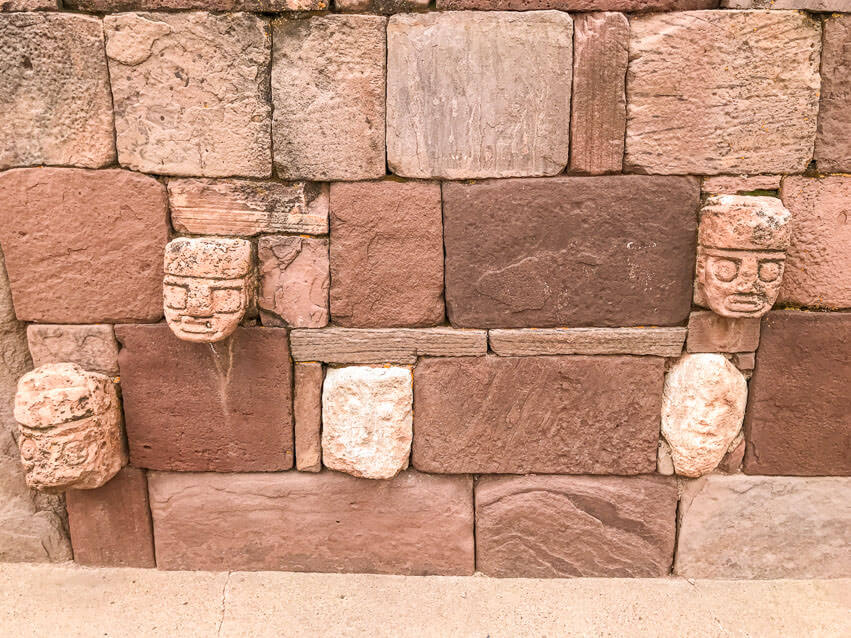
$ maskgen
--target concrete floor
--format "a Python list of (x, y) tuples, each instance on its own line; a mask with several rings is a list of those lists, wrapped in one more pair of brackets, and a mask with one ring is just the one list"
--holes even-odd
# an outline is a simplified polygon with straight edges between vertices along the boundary
[(482, 577), (411, 577), (337, 574), (169, 572), (133, 569), (89, 569), (68, 565), (0, 564), (0, 635), (18, 638), (63, 636), (160, 637), (360, 636), (473, 637), (656, 636), (697, 638), (707, 636), (851, 637), (851, 579), (812, 581), (749, 581), (585, 579), (565, 580), (497, 579)]

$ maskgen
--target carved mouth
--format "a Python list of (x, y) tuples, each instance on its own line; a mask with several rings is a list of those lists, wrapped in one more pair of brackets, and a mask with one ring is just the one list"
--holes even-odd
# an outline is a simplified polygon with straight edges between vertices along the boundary
[(214, 331), (211, 318), (182, 316), (184, 317), (181, 317), (180, 328), (188, 333), (197, 334), (202, 334)]
[(757, 294), (734, 294), (727, 298), (727, 305), (731, 310), (743, 312), (750, 312), (759, 310), (763, 305), (762, 300)]

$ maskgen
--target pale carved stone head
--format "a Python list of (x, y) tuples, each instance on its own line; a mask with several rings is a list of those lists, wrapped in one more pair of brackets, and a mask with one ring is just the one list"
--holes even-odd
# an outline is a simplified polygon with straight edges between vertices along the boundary
[(28, 486), (47, 491), (61, 491), (69, 488), (88, 489), (100, 487), (112, 478), (127, 462), (121, 430), (121, 410), (115, 386), (108, 376), (85, 370), (72, 363), (50, 363), (24, 375), (18, 382), (14, 412), (20, 431), (20, 452)]
[(698, 305), (711, 308), (716, 314), (730, 318), (761, 317), (773, 306), (781, 285), (787, 249), (790, 241), (789, 212), (777, 198), (766, 197), (721, 195), (708, 198), (701, 212), (698, 237), (695, 301)]
[(252, 250), (250, 241), (230, 238), (190, 238), (180, 237), (168, 243), (165, 250), (164, 269), (164, 312), (168, 325), (179, 339), (194, 342), (215, 342), (227, 338), (235, 331), (251, 302), (252, 288)]

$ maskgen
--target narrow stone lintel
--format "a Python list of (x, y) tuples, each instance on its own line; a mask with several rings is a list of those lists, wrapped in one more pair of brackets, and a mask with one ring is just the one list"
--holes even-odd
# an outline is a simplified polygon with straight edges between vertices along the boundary
[(623, 328), (591, 328), (495, 329), (489, 331), (490, 348), (499, 356), (561, 355), (566, 354), (597, 355), (618, 354), (650, 355), (672, 357), (681, 355), (687, 330), (682, 327), (627, 327)]

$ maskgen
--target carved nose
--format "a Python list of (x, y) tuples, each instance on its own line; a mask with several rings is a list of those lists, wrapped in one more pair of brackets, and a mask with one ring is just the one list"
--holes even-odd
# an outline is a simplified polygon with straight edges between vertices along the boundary
[(751, 291), (756, 280), (758, 272), (757, 265), (755, 260), (745, 259), (741, 264), (736, 283), (736, 289), (740, 292), (747, 292)]
[(209, 286), (202, 286), (196, 285), (189, 288), (187, 296), (186, 310), (188, 314), (192, 314), (198, 316), (211, 315), (212, 292)]

